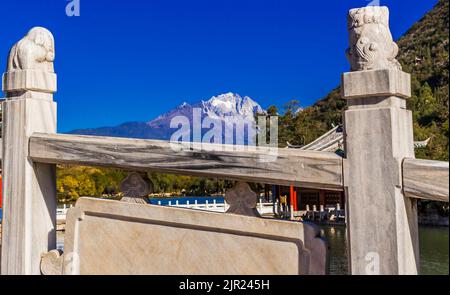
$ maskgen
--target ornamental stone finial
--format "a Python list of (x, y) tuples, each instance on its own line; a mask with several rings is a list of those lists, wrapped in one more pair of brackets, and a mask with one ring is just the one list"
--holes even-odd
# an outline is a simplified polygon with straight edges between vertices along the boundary
[(149, 180), (146, 176), (142, 177), (140, 173), (133, 172), (128, 174), (128, 175), (120, 184), (120, 189), (123, 193), (122, 202), (127, 202), (134, 203), (147, 204), (145, 199), (147, 195), (153, 192), (153, 184), (150, 179)]
[(9, 54), (7, 68), (7, 72), (22, 70), (40, 70), (47, 72), (54, 73), (54, 68), (53, 64), (55, 57), (55, 53), (54, 38), (50, 31), (42, 27), (33, 27), (27, 34), (27, 35), (14, 45)]
[(387, 7), (373, 6), (369, 6), (361, 8), (351, 9), (348, 16), (348, 25), (350, 46), (346, 53), (351, 65), (351, 71), (373, 70), (384, 69), (396, 69), (401, 70), (401, 65), (396, 59), (398, 52), (398, 46), (393, 40), (389, 27), (389, 11)]
[(6, 72), (3, 76), (3, 80), (2, 89), (5, 93), (7, 98), (35, 98), (52, 100), (52, 94), (56, 92), (57, 88), (57, 78), (54, 72), (55, 47), (54, 38), (50, 31), (42, 27), (34, 27), (19, 41), (13, 46), (9, 53)]
[(226, 213), (229, 213), (243, 215), (256, 217), (260, 217), (260, 215), (256, 208), (257, 202), (257, 195), (250, 187), (246, 182), (237, 182), (233, 188), (226, 191), (225, 196), (225, 200), (230, 206)]

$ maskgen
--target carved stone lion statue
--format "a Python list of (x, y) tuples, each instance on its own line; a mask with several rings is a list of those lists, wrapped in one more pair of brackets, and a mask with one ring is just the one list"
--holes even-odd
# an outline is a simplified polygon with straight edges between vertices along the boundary
[(54, 68), (53, 64), (55, 57), (54, 38), (50, 31), (41, 27), (34, 27), (27, 33), (28, 34), (13, 46), (9, 54), (7, 68), (7, 72), (31, 69), (54, 73)]
[(398, 53), (398, 46), (393, 40), (389, 27), (389, 11), (387, 7), (373, 6), (368, 7), (353, 9), (349, 11), (348, 22), (348, 26), (350, 42), (350, 46), (346, 53), (351, 65), (351, 71), (383, 69), (397, 69), (401, 70), (401, 64), (395, 59)]

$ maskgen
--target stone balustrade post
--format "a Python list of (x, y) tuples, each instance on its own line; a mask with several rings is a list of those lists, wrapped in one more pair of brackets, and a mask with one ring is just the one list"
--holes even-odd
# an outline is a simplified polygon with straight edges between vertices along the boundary
[(55, 165), (34, 163), (28, 158), (29, 144), (29, 137), (35, 132), (56, 133), (56, 104), (53, 100), (53, 95), (56, 91), (56, 85), (57, 79), (53, 69), (53, 62), (55, 54), (53, 36), (49, 31), (43, 28), (37, 27), (30, 30), (26, 36), (13, 46), (9, 54), (7, 72), (3, 75), (2, 88), (6, 97), (2, 104), (3, 116), (3, 148), (2, 162), (3, 184), (3, 223), (1, 261), (1, 274), (40, 274), (40, 263), (41, 255), (56, 247), (56, 184)]
[(406, 100), (411, 96), (410, 75), (401, 71), (401, 66), (395, 58), (399, 49), (393, 41), (388, 25), (389, 13), (388, 8), (374, 6), (350, 10), (348, 24), (350, 35), (350, 47), (347, 52), (352, 71), (343, 74), (341, 89), (343, 98), (347, 100), (348, 108), (344, 114), (346, 158), (344, 162), (344, 184), (347, 194), (347, 226), (349, 241), (350, 270), (352, 274), (417, 274), (419, 265), (417, 211), (416, 201), (405, 197), (402, 190), (402, 162), (405, 157), (414, 158), (412, 114), (406, 107)]

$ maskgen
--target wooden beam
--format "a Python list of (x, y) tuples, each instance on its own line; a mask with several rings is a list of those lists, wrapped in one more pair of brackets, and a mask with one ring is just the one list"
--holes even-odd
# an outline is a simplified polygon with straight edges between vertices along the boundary
[[(42, 134), (34, 133), (30, 139), (29, 155), (33, 161), (44, 163), (114, 167), (133, 170), (151, 171), (236, 180), (284, 185), (291, 185), (321, 189), (342, 190), (343, 179), (342, 174), (342, 158), (333, 153), (323, 152), (303, 151), (291, 149), (281, 149), (255, 148), (248, 150), (243, 148), (231, 147), (239, 150), (211, 151), (214, 146), (217, 150), (218, 145), (204, 144), (202, 151), (191, 146), (181, 149), (181, 144), (175, 144), (165, 141), (89, 136), (54, 134)], [(270, 161), (269, 153), (273, 154), (275, 149), (277, 156)]]
[(418, 198), (438, 201), (449, 202), (449, 163), (447, 162), (413, 159), (405, 159), (403, 162), (403, 188), (406, 196), (412, 198)]

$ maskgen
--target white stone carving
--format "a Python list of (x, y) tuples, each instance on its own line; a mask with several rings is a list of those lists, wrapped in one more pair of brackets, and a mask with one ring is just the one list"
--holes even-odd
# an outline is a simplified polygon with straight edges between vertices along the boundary
[(260, 215), (256, 208), (257, 202), (257, 195), (250, 187), (246, 182), (237, 182), (234, 187), (226, 192), (225, 197), (226, 202), (230, 205), (226, 213), (230, 213), (249, 216), (253, 216), (260, 217)]
[(401, 70), (401, 64), (395, 59), (398, 53), (398, 46), (393, 40), (389, 27), (389, 11), (387, 7), (373, 6), (369, 6), (361, 8), (351, 9), (348, 16), (348, 25), (350, 45), (346, 53), (351, 65), (351, 70), (354, 71), (384, 69), (396, 69)]
[(41, 27), (35, 27), (28, 32), (27, 35), (15, 44), (10, 51), (7, 66), (7, 70), (2, 79), (2, 89), (5, 93), (7, 99), (30, 98), (42, 99), (51, 101), (53, 98), (52, 94), (57, 91), (57, 78), (54, 72), (54, 66), (55, 52), (54, 39), (50, 31)]
[(42, 255), (40, 267), (42, 275), (61, 275), (63, 271), (63, 256), (64, 258), (62, 251), (58, 250), (51, 250), (51, 251)]
[(126, 202), (146, 204), (145, 198), (148, 194), (153, 192), (153, 185), (149, 179), (145, 179), (138, 173), (132, 172), (122, 181), (120, 185), (120, 189), (124, 195), (120, 201)]
[(7, 72), (22, 70), (40, 70), (47, 72), (54, 73), (54, 68), (53, 64), (55, 57), (55, 48), (53, 35), (47, 29), (40, 27), (33, 27), (27, 34), (27, 35), (14, 45), (11, 50), (8, 59)]

